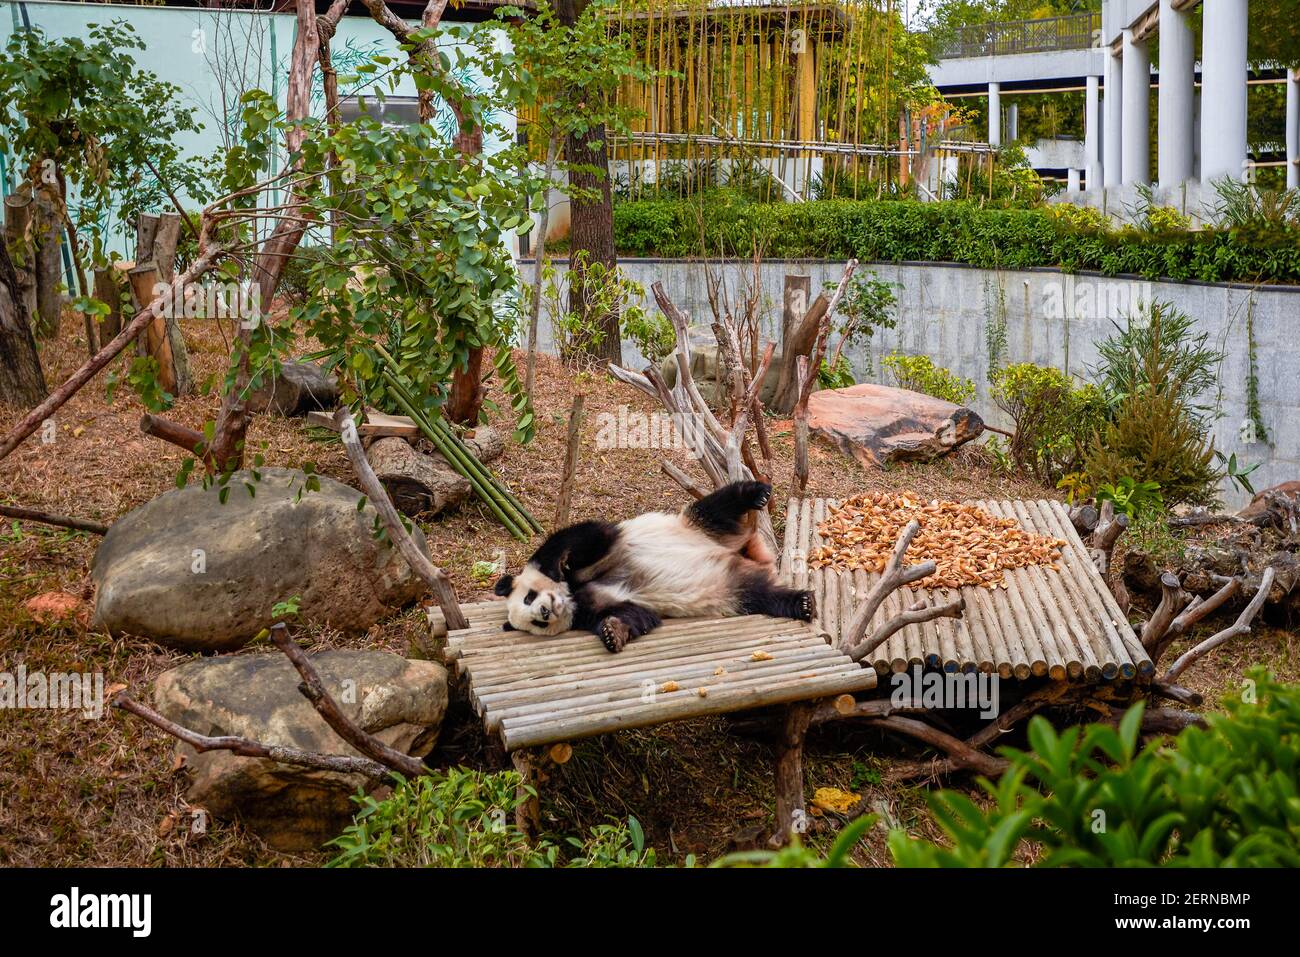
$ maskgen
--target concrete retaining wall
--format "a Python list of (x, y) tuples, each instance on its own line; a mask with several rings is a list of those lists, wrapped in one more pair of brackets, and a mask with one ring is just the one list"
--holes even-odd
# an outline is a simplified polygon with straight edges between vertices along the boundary
[[(898, 329), (877, 336), (870, 348), (846, 347), (858, 381), (882, 381), (879, 359), (893, 350), (924, 355), (977, 383), (976, 410), (994, 424), (1009, 425), (989, 399), (990, 342), (1005, 332), (1001, 364), (1028, 362), (1058, 367), (1084, 379), (1098, 359), (1097, 344), (1114, 331), (1113, 323), (1142, 297), (1168, 301), (1192, 317), (1225, 354), (1214, 399), (1221, 414), (1214, 428), (1215, 447), (1244, 464), (1264, 463), (1250, 478), (1257, 489), (1300, 477), (1300, 287), (1259, 287), (1181, 283), (1153, 283), (1093, 275), (1069, 276), (1053, 270), (1003, 272), (943, 264), (871, 264), (861, 267), (896, 285)], [(671, 299), (706, 329), (712, 318), (707, 297), (706, 270), (721, 272), (734, 299), (740, 299), (752, 276), (749, 262), (634, 260), (621, 263), (628, 276), (648, 288), (653, 281), (662, 282)], [(810, 275), (815, 292), (841, 277), (842, 261), (767, 261), (761, 271), (764, 334), (770, 339), (779, 336), (783, 281), (787, 274)], [(1248, 316), (1253, 329), (1262, 416), (1272, 444), (1248, 440), (1247, 385), (1249, 375)], [(624, 353), (632, 369), (645, 365), (629, 342)], [(1228, 503), (1241, 504), (1247, 496), (1224, 486)], [(543, 334), (543, 346), (550, 346), (548, 328)]]

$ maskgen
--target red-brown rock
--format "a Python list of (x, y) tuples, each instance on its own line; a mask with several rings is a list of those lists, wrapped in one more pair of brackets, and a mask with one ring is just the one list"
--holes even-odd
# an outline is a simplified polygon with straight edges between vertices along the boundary
[(809, 401), (809, 430), (830, 439), (845, 453), (866, 464), (878, 466), (901, 460), (928, 460), (944, 455), (981, 434), (984, 429), (983, 420), (972, 410), (918, 392), (864, 382), (847, 388), (814, 392)]

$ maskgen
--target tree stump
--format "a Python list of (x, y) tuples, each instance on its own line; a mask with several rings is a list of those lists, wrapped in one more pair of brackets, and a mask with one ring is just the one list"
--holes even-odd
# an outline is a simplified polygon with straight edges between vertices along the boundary
[(380, 481), (388, 492), (396, 508), (406, 515), (437, 514), (468, 499), (471, 489), (468, 479), (455, 472), (444, 460), (418, 451), (405, 440), (397, 437), (386, 437), (375, 440), (367, 451), (367, 458)]

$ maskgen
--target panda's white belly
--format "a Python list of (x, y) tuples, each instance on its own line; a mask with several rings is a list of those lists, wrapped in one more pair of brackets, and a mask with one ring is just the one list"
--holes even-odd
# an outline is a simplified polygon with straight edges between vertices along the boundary
[(620, 591), (623, 598), (650, 607), (664, 617), (719, 616), (734, 614), (736, 610), (737, 568), (742, 561), (736, 552), (685, 522), (680, 515), (649, 513), (620, 523), (620, 538), (606, 572), (598, 579), (609, 588), (611, 598)]

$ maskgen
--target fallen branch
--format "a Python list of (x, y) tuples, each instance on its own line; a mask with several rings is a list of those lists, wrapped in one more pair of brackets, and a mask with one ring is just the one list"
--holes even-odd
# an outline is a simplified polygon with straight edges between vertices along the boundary
[(0, 505), (0, 516), (77, 530), (99, 535), (107, 534), (108, 526), (87, 520), (15, 506)]
[(364, 757), (322, 754), (287, 746), (275, 746), (236, 736), (208, 736), (199, 734), (171, 721), (122, 692), (113, 698), (112, 706), (132, 714), (189, 745), (200, 753), (217, 750), (228, 751), (240, 756), (273, 760), (281, 763), (343, 773), (360, 773), (373, 780), (379, 781), (388, 777), (392, 771), (384, 765)]
[(921, 720), (897, 716), (872, 719), (868, 723), (889, 730), (908, 735), (947, 753), (954, 770), (969, 770), (992, 777), (998, 776), (1010, 766), (1006, 760), (988, 755), (972, 747), (966, 742), (939, 730)]
[(1143, 626), (1140, 637), (1144, 649), (1154, 657), (1154, 651), (1160, 640), (1168, 631), (1175, 617), (1189, 603), (1190, 597), (1182, 588), (1180, 580), (1172, 572), (1166, 571), (1159, 577), (1162, 594), (1160, 601), (1152, 616)]
[[(909, 585), (934, 573), (936, 565), (932, 559), (910, 567), (904, 567), (903, 562), (907, 551), (920, 528), (919, 522), (912, 520), (904, 529), (897, 540), (894, 551), (881, 576), (874, 584), (842, 635), (840, 646), (850, 658), (858, 662), (901, 627), (939, 617), (961, 617), (962, 601), (942, 606), (914, 606), (891, 621), (884, 623), (867, 637), (867, 630), (881, 604), (896, 589)], [(895, 626), (899, 619), (905, 619)]]
[(692, 480), (684, 472), (671, 462), (665, 459), (660, 459), (660, 465), (661, 471), (673, 480), (693, 497), (697, 500), (703, 498), (708, 493)]
[(288, 658), (303, 679), (298, 689), (311, 703), (321, 717), (342, 739), (371, 760), (409, 777), (416, 777), (426, 773), (426, 765), (419, 759), (389, 746), (366, 732), (345, 716), (325, 687), (318, 673), (303, 650), (289, 636), (287, 627), (282, 622), (271, 627), (271, 640)]
[(446, 619), (448, 628), (453, 630), (467, 628), (469, 623), (461, 611), (449, 579), (415, 544), (387, 493), (369, 463), (349, 411), (346, 407), (340, 407), (334, 416), (350, 463), (370, 501), (375, 507), (393, 543), (397, 547), (412, 569), (423, 580), (433, 593)]
[(1275, 576), (1275, 570), (1270, 565), (1263, 573), (1259, 586), (1250, 602), (1232, 626), (1217, 633), (1194, 647), (1178, 658), (1166, 673), (1163, 679), (1166, 683), (1173, 683), (1189, 667), (1207, 653), (1233, 638), (1250, 634), (1251, 624), (1261, 609), (1271, 589)]
[(1221, 588), (1207, 599), (1197, 596), (1174, 620), (1163, 636), (1158, 641), (1152, 656), (1152, 661), (1158, 661), (1171, 643), (1203, 619), (1212, 614), (1227, 602), (1239, 594), (1243, 585), (1242, 578), (1235, 577), (1227, 580)]
[(138, 312), (122, 331), (81, 366), (43, 401), (31, 410), (0, 439), (0, 460), (4, 459), (130, 344), (153, 322), (167, 302), (183, 301), (179, 296), (186, 287), (207, 271), (226, 250), (224, 246), (212, 246), (198, 256), (186, 271), (174, 278), (167, 290)]

